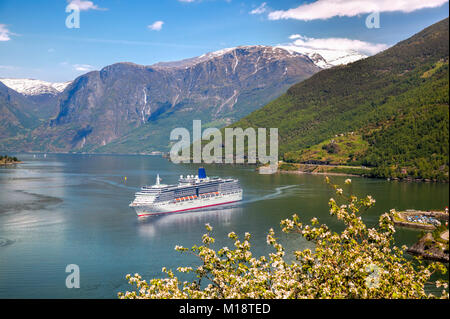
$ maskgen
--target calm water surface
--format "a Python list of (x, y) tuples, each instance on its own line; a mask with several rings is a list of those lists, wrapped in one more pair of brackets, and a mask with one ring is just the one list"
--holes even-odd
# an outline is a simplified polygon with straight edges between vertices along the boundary
[[(197, 167), (189, 165), (175, 165), (160, 157), (142, 156), (74, 155), (43, 155), (17, 154), (23, 163), (14, 168), (0, 168), (0, 298), (116, 298), (117, 292), (129, 289), (124, 275), (138, 272), (146, 278), (160, 277), (163, 266), (174, 269), (178, 266), (197, 265), (197, 260), (173, 250), (175, 245), (190, 246), (201, 243), (205, 223), (212, 224), (218, 247), (233, 245), (225, 236), (233, 230), (242, 237), (245, 231), (252, 234), (253, 251), (257, 256), (270, 252), (264, 237), (272, 226), (289, 252), (297, 248), (312, 247), (308, 242), (293, 235), (281, 234), (279, 221), (296, 213), (306, 222), (315, 216), (335, 230), (342, 230), (342, 225), (329, 215), (327, 203), (332, 194), (325, 184), (323, 176), (279, 174), (275, 175), (258, 175), (251, 167), (206, 167), (208, 175), (239, 178), (244, 189), (244, 202), (231, 208), (156, 217), (138, 218), (128, 205), (141, 185), (153, 183), (158, 172), (165, 183), (176, 183), (180, 174), (195, 174)], [(391, 182), (373, 179), (353, 178), (351, 189), (358, 195), (370, 194), (377, 200), (376, 206), (365, 215), (365, 221), (370, 225), (376, 224), (380, 214), (391, 209), (441, 209), (449, 203), (449, 184)], [(78, 289), (68, 289), (65, 285), (66, 276), (65, 269), (68, 264), (77, 264), (80, 268), (82, 286)], [(400, 229), (397, 233), (397, 244), (411, 244), (419, 236), (417, 231)], [(343, 183), (345, 177), (332, 177), (335, 183)]]

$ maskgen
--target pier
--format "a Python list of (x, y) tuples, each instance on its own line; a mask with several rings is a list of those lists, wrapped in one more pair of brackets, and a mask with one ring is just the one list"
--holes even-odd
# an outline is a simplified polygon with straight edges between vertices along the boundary
[(446, 222), (448, 223), (449, 217), (448, 212), (442, 211), (431, 211), (409, 210), (397, 212), (393, 213), (394, 224), (397, 226), (421, 229), (428, 231), (432, 231)]

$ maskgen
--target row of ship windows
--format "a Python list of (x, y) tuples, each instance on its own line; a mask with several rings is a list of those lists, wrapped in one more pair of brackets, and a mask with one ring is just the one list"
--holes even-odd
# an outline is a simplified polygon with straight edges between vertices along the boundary
[(210, 192), (212, 193), (199, 194), (201, 195), (197, 196), (196, 195), (184, 197), (178, 198), (175, 199), (175, 202), (180, 202), (192, 200), (200, 198), (201, 199), (213, 197), (219, 196), (220, 195), (219, 192)]
[[(178, 203), (185, 202), (197, 199), (203, 199), (207, 200), (210, 198), (216, 197), (222, 195), (228, 195), (240, 193), (241, 192), (240, 190), (238, 191), (223, 192), (221, 195), (219, 192), (216, 192), (204, 194), (197, 196), (196, 195), (179, 198), (177, 198), (173, 201), (169, 201), (173, 203)], [(155, 204), (155, 206), (164, 205), (167, 203), (160, 203), (162, 202)]]
[(236, 190), (234, 191), (222, 192), (223, 195), (227, 195), (236, 194), (241, 192), (240, 190)]

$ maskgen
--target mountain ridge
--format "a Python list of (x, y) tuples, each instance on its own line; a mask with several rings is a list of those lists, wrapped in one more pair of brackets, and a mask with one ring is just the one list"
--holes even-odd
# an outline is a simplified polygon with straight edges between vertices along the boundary
[[(337, 57), (334, 57), (335, 60), (328, 61), (318, 52), (327, 50), (316, 50), (312, 49), (308, 50), (304, 49), (300, 50), (298, 47), (292, 46), (287, 46), (279, 45), (275, 46), (259, 45), (245, 45), (243, 46), (232, 47), (206, 53), (197, 57), (183, 59), (178, 61), (160, 62), (151, 65), (152, 67), (173, 68), (180, 68), (188, 66), (218, 57), (224, 54), (230, 54), (234, 51), (240, 49), (258, 48), (270, 50), (283, 50), (295, 55), (303, 55), (309, 57), (319, 68), (328, 68), (345, 63), (349, 63), (361, 59), (365, 58), (368, 56), (355, 51), (344, 51), (328, 50), (336, 52)], [(352, 56), (354, 57), (349, 59), (346, 61), (338, 59), (344, 55), (348, 56)]]
[[(289, 86), (302, 80), (321, 70), (309, 57), (299, 54), (293, 54), (281, 49), (264, 46), (248, 46), (235, 48), (222, 54), (212, 53), (196, 59), (194, 63), (180, 67), (145, 66), (127, 62), (116, 63), (105, 67), (98, 71), (91, 71), (75, 79), (57, 97), (58, 110), (49, 120), (31, 133), (23, 140), (9, 140), (3, 147), (20, 147), (26, 150), (36, 150), (62, 152), (72, 151), (91, 152), (144, 152), (158, 150), (168, 150), (170, 129), (180, 126), (191, 127), (194, 118), (203, 120), (205, 124), (212, 123), (221, 127), (251, 112), (284, 92)], [(146, 141), (142, 144), (142, 136), (146, 137)], [(110, 144), (115, 141), (121, 145)]]

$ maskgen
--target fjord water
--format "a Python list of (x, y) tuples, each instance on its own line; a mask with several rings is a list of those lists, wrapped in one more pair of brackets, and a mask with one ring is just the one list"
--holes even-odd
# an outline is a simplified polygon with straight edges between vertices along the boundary
[[(167, 160), (157, 156), (81, 155), (52, 154), (46, 155), (16, 154), (24, 162), (16, 167), (0, 168), (0, 298), (116, 298), (117, 292), (129, 289), (124, 275), (138, 273), (147, 279), (163, 276), (160, 269), (164, 266), (174, 269), (178, 266), (193, 266), (199, 262), (191, 256), (174, 251), (174, 245), (190, 246), (201, 243), (201, 236), (205, 231), (204, 224), (208, 223), (214, 228), (213, 235), (216, 239), (215, 247), (232, 246), (232, 242), (225, 237), (232, 230), (242, 237), (246, 231), (252, 234), (253, 251), (257, 256), (271, 252), (264, 238), (271, 227), (286, 247), (287, 256), (296, 248), (312, 247), (310, 243), (294, 235), (281, 234), (279, 221), (297, 213), (305, 223), (315, 216), (335, 230), (342, 230), (342, 224), (329, 214), (327, 203), (333, 194), (320, 175), (298, 175), (290, 174), (258, 175), (252, 167), (206, 166), (208, 175), (239, 178), (244, 190), (244, 202), (230, 208), (153, 217), (139, 218), (128, 205), (141, 185), (153, 184), (158, 172), (165, 183), (176, 183), (180, 174), (196, 174), (197, 166), (172, 164)], [(352, 183), (348, 190), (358, 195), (371, 194), (376, 200), (376, 206), (365, 214), (364, 219), (369, 225), (375, 225), (380, 214), (391, 209), (442, 209), (449, 203), (449, 185), (433, 183), (409, 183), (352, 177)], [(71, 263), (80, 267), (80, 288), (66, 289), (66, 267)], [(417, 238), (419, 231), (399, 229), (396, 235), (396, 244), (412, 244)], [(346, 176), (331, 177), (335, 183), (343, 184)]]

